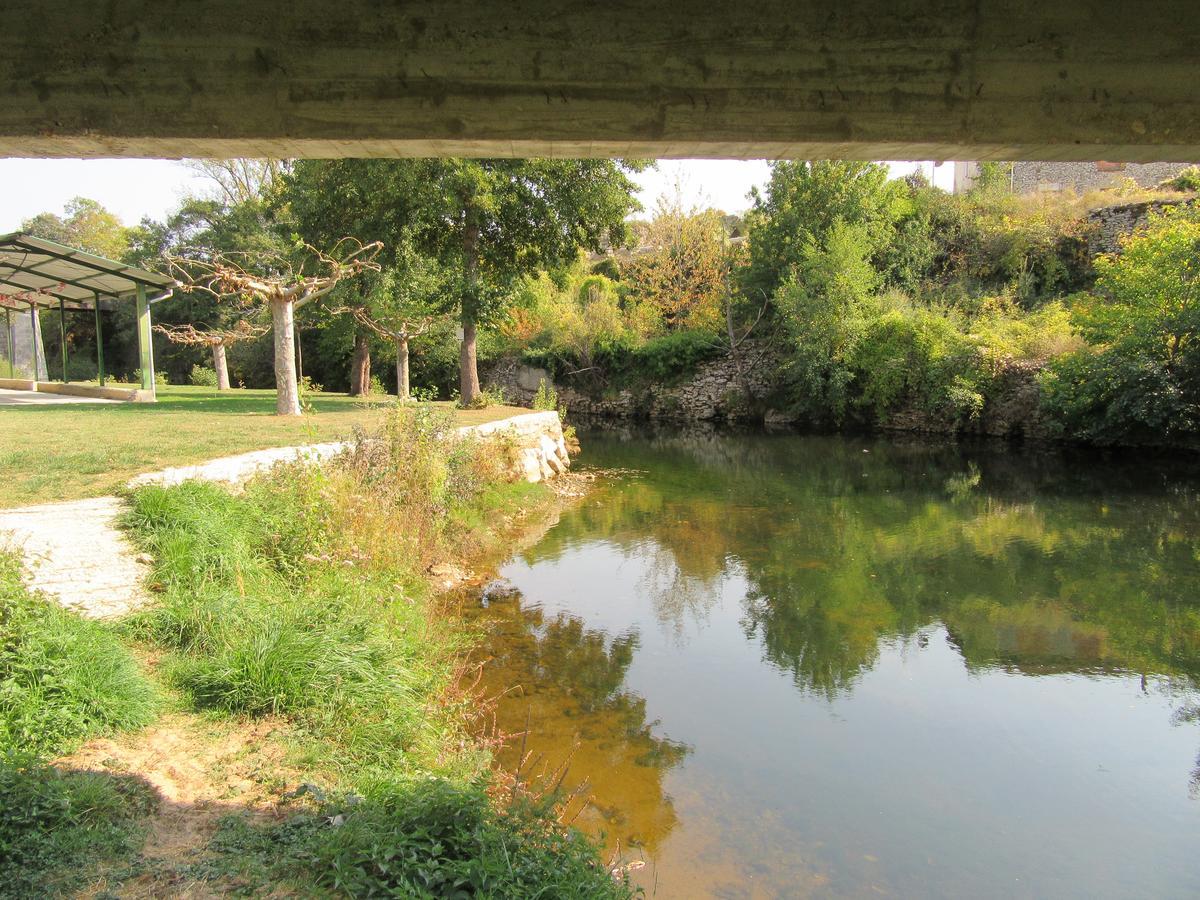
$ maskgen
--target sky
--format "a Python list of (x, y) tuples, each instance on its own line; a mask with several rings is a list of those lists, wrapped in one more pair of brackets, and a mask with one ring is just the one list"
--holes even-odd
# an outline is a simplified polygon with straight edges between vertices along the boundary
[[(126, 225), (137, 224), (145, 215), (160, 220), (172, 211), (185, 195), (208, 193), (204, 183), (183, 162), (167, 160), (0, 159), (0, 234), (17, 230), (24, 220), (44, 211), (60, 213), (67, 202), (77, 196), (91, 197), (119, 216)], [(661, 160), (656, 169), (637, 174), (642, 205), (649, 212), (655, 208), (661, 196), (674, 197), (677, 193), (687, 208), (711, 206), (729, 212), (742, 212), (751, 205), (747, 195), (752, 187), (764, 185), (770, 172), (767, 161), (698, 160)], [(928, 176), (931, 163), (891, 162), (892, 173), (899, 177), (922, 165)], [(952, 182), (952, 166), (946, 163), (935, 170), (938, 185), (949, 189)]]

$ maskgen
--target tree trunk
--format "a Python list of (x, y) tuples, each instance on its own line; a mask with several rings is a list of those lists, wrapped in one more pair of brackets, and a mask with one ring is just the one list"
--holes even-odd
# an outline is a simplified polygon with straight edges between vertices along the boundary
[(464, 232), (464, 272), (467, 289), (462, 308), (462, 322), (463, 338), (460, 348), (460, 401), (463, 406), (471, 406), (480, 395), (476, 347), (476, 290), (478, 278), (478, 226), (469, 222)]
[(409, 359), (409, 350), (408, 337), (396, 339), (396, 361), (397, 395), (399, 400), (409, 400), (410, 392)]
[(218, 343), (213, 343), (212, 348), (213, 364), (217, 380), (217, 390), (229, 390), (230, 386), (225, 345)]
[(301, 415), (296, 368), (294, 333), (294, 305), (291, 301), (281, 300), (271, 300), (271, 308), (274, 338), (274, 363), (277, 394), (277, 415)]
[(371, 367), (369, 336), (360, 328), (355, 332), (353, 352), (350, 371), (350, 396), (366, 396), (370, 391), (370, 381)]

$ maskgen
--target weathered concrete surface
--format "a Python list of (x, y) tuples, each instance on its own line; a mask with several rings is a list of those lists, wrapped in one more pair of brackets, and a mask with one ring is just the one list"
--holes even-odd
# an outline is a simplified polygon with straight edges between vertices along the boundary
[(51, 504), (0, 511), (0, 544), (23, 554), (26, 563), (27, 581), (33, 588), (44, 591), (66, 607), (89, 617), (104, 618), (121, 616), (148, 600), (140, 585), (148, 569), (115, 523), (123, 509), (122, 502), (113, 496)]
[(121, 401), (99, 397), (43, 392), (26, 389), (10, 389), (6, 387), (0, 387), (0, 406), (56, 405), (82, 403), (117, 403)]
[(6, 5), (0, 37), (0, 155), (91, 156), (275, 156), (510, 155), (1172, 160), (1200, 159), (1200, 98), (1195, 77), (1200, 57), (1200, 18), (1185, 0), (1071, 0), (1037, 3), (1020, 0), (757, 0), (751, 3), (715, 3), (710, 0), (613, 0), (609, 2), (426, 0), (387, 4), (361, 0), (216, 0), (190, 4), (152, 0), (46, 0)]
[[(188, 480), (200, 480), (233, 484), (238, 484), (280, 463), (304, 460), (319, 461), (331, 458), (353, 446), (348, 442), (328, 442), (320, 444), (266, 449), (213, 460), (189, 466), (176, 467), (138, 475), (127, 484), (132, 487), (154, 484), (165, 486), (176, 485)], [(554, 412), (536, 412), (458, 429), (460, 434), (492, 435), (504, 432), (511, 434), (518, 452), (520, 474), (532, 483), (547, 478), (569, 464), (558, 415)], [(553, 451), (548, 451), (543, 439), (552, 442)]]

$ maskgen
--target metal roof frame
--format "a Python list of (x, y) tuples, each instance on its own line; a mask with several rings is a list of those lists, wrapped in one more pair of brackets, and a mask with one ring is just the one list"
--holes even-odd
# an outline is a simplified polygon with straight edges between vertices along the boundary
[(0, 302), (10, 298), (29, 304), (57, 306), (60, 301), (77, 305), (75, 309), (90, 309), (102, 296), (119, 300), (137, 297), (138, 290), (160, 293), (149, 302), (168, 297), (176, 283), (169, 277), (115, 261), (23, 232), (0, 235)]

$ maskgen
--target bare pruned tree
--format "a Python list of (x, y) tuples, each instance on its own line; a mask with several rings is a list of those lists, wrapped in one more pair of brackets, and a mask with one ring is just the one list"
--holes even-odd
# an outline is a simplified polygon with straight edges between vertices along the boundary
[(289, 255), (215, 253), (202, 258), (168, 257), (168, 264), (183, 293), (198, 291), (208, 293), (219, 303), (227, 303), (242, 309), (270, 309), (274, 334), (274, 360), (278, 415), (300, 415), (300, 408), (296, 364), (294, 315), (296, 310), (327, 293), (343, 280), (367, 272), (379, 272), (381, 267), (375, 260), (382, 249), (381, 241), (364, 244), (354, 238), (342, 238), (328, 254), (306, 244), (300, 245), (300, 253)]
[(216, 373), (218, 390), (228, 390), (230, 386), (226, 351), (228, 347), (238, 342), (255, 339), (265, 334), (270, 330), (268, 326), (251, 324), (248, 320), (240, 319), (227, 328), (198, 329), (193, 325), (155, 325), (154, 329), (163, 334), (173, 343), (195, 346), (208, 346), (212, 354), (214, 369)]
[(351, 306), (342, 306), (331, 309), (334, 314), (349, 314), (359, 323), (380, 337), (393, 343), (396, 354), (397, 395), (400, 400), (407, 400), (410, 395), (409, 346), (410, 339), (423, 335), (432, 327), (435, 321), (435, 316), (426, 316), (415, 319), (391, 318), (373, 313), (365, 307)]

